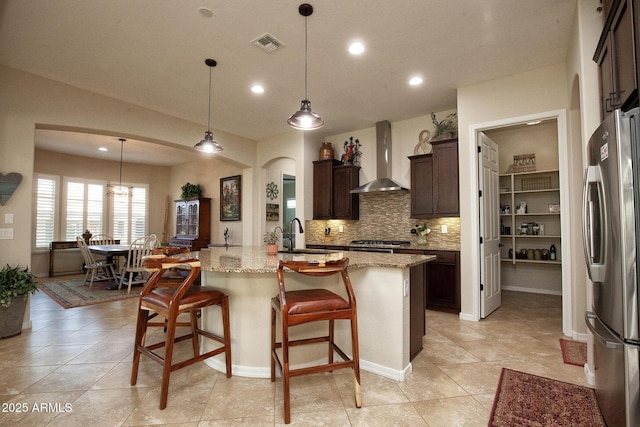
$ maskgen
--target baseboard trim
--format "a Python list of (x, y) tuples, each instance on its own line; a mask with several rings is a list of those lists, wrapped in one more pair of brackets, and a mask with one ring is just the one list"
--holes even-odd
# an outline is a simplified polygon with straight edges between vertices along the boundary
[(562, 296), (562, 291), (560, 290), (557, 291), (553, 290), (540, 289), (536, 288), (532, 288), (513, 286), (502, 286), (500, 290), (519, 292), (542, 294), (558, 296)]

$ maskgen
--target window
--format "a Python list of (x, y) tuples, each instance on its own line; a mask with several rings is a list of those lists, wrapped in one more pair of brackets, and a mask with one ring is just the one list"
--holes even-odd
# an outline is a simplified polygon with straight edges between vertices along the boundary
[(130, 243), (137, 238), (146, 236), (147, 225), (146, 221), (147, 213), (147, 187), (134, 186), (132, 189), (132, 196), (113, 196), (113, 238), (120, 239), (122, 243)]
[(56, 194), (58, 186), (58, 177), (43, 175), (36, 175), (35, 181), (35, 249), (48, 249), (51, 241), (53, 241), (56, 234), (56, 215), (57, 209), (56, 198)]
[[(127, 244), (134, 240), (147, 234), (147, 216), (148, 190), (147, 186), (133, 186), (132, 197), (122, 196), (106, 197), (106, 183), (82, 179), (35, 174), (34, 180), (35, 192), (35, 216), (34, 220), (35, 250), (47, 250), (51, 241), (58, 240), (73, 241), (86, 230), (90, 230), (92, 234), (109, 234)], [(59, 183), (61, 179), (63, 183), (62, 190)]]
[(70, 241), (83, 234), (85, 230), (89, 230), (94, 234), (100, 234), (107, 233), (103, 226), (104, 222), (104, 200), (105, 188), (104, 184), (89, 183), (82, 180), (74, 179), (70, 179), (66, 181), (66, 202), (65, 240)]

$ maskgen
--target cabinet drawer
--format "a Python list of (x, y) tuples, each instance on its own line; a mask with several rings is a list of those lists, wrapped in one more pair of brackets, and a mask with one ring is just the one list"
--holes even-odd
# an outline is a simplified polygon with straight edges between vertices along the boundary
[(431, 263), (448, 263), (455, 264), (457, 260), (456, 261), (457, 256), (457, 252), (447, 251), (425, 251), (425, 255), (434, 255), (437, 257), (436, 260), (431, 261)]

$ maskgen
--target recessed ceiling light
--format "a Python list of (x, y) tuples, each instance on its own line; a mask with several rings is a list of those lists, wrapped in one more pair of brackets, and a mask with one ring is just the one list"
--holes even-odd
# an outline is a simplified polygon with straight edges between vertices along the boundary
[(198, 10), (199, 13), (203, 16), (207, 18), (211, 18), (213, 16), (213, 12), (211, 9), (204, 7), (200, 7)]
[(257, 94), (265, 93), (264, 92), (264, 88), (262, 85), (256, 84), (251, 87), (251, 91)]
[(349, 53), (353, 54), (354, 55), (358, 55), (364, 52), (365, 48), (363, 44), (359, 42), (355, 42), (350, 45), (348, 49)]
[(422, 82), (423, 84), (423, 79), (421, 77), (417, 76), (414, 76), (416, 77), (412, 77), (409, 81), (409, 84), (413, 86), (420, 85)]
[(99, 151), (102, 151), (105, 152), (109, 150), (105, 147), (99, 147)]

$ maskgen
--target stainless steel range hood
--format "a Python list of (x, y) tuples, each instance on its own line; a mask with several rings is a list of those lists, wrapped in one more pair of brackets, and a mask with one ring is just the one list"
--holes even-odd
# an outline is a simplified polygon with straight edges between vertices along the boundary
[(392, 165), (392, 153), (391, 130), (391, 125), (389, 121), (381, 121), (376, 123), (376, 173), (377, 179), (360, 186), (350, 191), (352, 193), (365, 193), (382, 192), (405, 191), (409, 190), (391, 179)]

